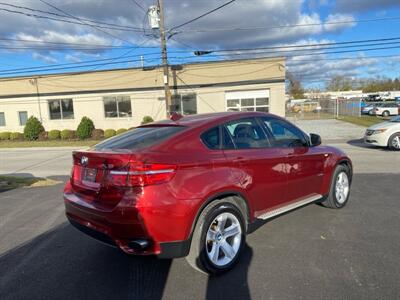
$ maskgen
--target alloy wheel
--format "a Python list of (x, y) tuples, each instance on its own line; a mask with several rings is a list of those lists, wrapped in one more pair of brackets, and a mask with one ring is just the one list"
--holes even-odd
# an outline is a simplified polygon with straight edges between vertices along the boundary
[(234, 214), (227, 212), (225, 212), (218, 215), (211, 224), (208, 229), (206, 239), (206, 252), (208, 257), (213, 264), (220, 267), (226, 266), (228, 264), (235, 258), (239, 251), (242, 240), (242, 230), (240, 222)]
[(400, 135), (399, 137), (398, 135), (394, 137), (392, 141), (392, 144), (393, 148), (398, 149), (400, 149)]
[(343, 204), (346, 200), (349, 193), (349, 180), (348, 175), (344, 172), (340, 172), (337, 177), (335, 191), (335, 193), (337, 201), (339, 204)]

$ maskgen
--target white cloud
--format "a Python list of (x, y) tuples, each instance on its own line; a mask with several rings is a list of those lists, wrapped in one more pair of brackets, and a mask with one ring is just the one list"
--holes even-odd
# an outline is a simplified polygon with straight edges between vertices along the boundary
[[(368, 74), (368, 69), (373, 68), (378, 66), (379, 60), (375, 58), (371, 58), (362, 53), (356, 55), (336, 56), (321, 54), (302, 56), (296, 56), (288, 58), (287, 63), (287, 70), (293, 74), (297, 78), (307, 85), (317, 82), (323, 82), (325, 79), (339, 75), (351, 77)], [(303, 45), (326, 44), (334, 41), (326, 40), (306, 40), (296, 43)], [(322, 50), (319, 52), (323, 52), (323, 46), (315, 47)], [(352, 57), (351, 60), (347, 58)]]
[(96, 35), (92, 33), (74, 34), (70, 34), (61, 32), (57, 32), (49, 30), (44, 30), (42, 34), (36, 36), (23, 33), (17, 33), (15, 36), (16, 39), (33, 40), (38, 40), (46, 42), (64, 43), (85, 44), (90, 44), (88, 45), (94, 44), (107, 45), (107, 46), (111, 45), (111, 40)]
[(57, 59), (49, 55), (45, 55), (35, 52), (32, 54), (32, 58), (38, 60), (42, 61), (48, 64), (53, 64), (57, 62)]
[[(332, 5), (326, 0), (313, 0), (310, 6), (316, 8), (307, 10), (303, 7), (307, 4), (304, 0), (240, 0), (226, 7), (197, 21), (180, 28), (183, 32), (176, 34), (174, 38), (198, 49), (250, 48), (254, 47), (310, 44), (334, 42), (318, 38), (328, 33), (332, 36), (357, 24), (351, 12), (357, 12), (357, 5), (361, 10), (379, 6), (386, 7), (399, 4), (399, 0), (383, 0), (379, 1), (361, 0), (348, 1), (336, 0), (336, 9), (324, 18), (317, 12), (320, 5), (332, 11)], [(8, 37), (20, 39), (32, 39), (50, 42), (90, 44), (121, 45), (122, 41), (91, 27), (33, 18), (8, 13), (0, 12), (3, 26), (0, 27), (0, 37)], [(69, 0), (51, 2), (60, 8), (78, 17), (138, 28), (147, 27), (143, 12), (130, 1), (90, 0)], [(376, 62), (360, 55), (356, 60), (340, 60), (336, 61), (320, 60), (330, 57), (322, 54), (311, 56), (297, 56), (288, 59), (288, 69), (306, 78), (314, 78), (319, 76), (340, 73), (355, 74), (367, 66), (372, 68)], [(172, 28), (216, 7), (221, 1), (180, 0), (178, 1), (166, 1), (166, 27)], [(148, 45), (158, 45), (158, 40), (143, 35), (142, 31), (138, 32), (116, 31), (108, 29), (101, 29), (137, 45), (148, 38)], [(103, 49), (94, 51), (64, 52), (64, 59), (70, 62), (79, 62), (90, 56), (97, 56), (104, 53)], [(32, 53), (33, 58), (49, 63), (56, 63), (55, 54), (57, 50), (47, 44), (49, 49)], [(38, 1), (28, 0), (19, 0), (18, 5), (49, 11), (55, 11)], [(254, 27), (264, 27), (259, 30), (242, 30), (222, 31), (223, 28), (251, 28)], [(182, 46), (171, 39), (169, 45)], [(200, 29), (212, 30), (205, 32), (191, 32)], [(154, 1), (142, 1), (144, 6)], [(11, 4), (17, 4), (11, 0), (4, 0)], [(328, 24), (332, 22), (344, 22), (339, 24)], [(23, 45), (14, 41), (13, 45)], [(295, 24), (301, 26), (289, 26)], [(297, 51), (293, 53), (301, 54)]]
[(357, 12), (375, 10), (382, 10), (386, 8), (395, 7), (400, 7), (400, 1), (398, 0), (378, 0), (380, 1), (374, 0), (351, 0), (353, 1), (345, 0), (336, 0), (336, 7), (337, 11), (344, 12)]
[(356, 22), (353, 16), (348, 14), (329, 14), (325, 21), (324, 27), (325, 31), (330, 32), (336, 32), (356, 25)]

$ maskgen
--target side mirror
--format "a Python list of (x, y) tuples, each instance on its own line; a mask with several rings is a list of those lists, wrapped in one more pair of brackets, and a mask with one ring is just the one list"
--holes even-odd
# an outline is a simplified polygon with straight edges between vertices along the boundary
[(310, 133), (310, 139), (312, 148), (313, 147), (320, 145), (321, 145), (321, 139), (320, 135), (316, 134)]

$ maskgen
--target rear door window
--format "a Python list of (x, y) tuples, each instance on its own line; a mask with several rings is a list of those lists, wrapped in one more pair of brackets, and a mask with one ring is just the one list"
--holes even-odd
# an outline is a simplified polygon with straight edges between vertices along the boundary
[(220, 147), (220, 131), (218, 126), (207, 131), (201, 135), (201, 138), (203, 142), (208, 148), (213, 150), (221, 148)]
[(225, 125), (227, 132), (234, 144), (237, 149), (243, 149), (264, 148), (270, 146), (269, 142), (264, 132), (257, 122), (255, 118), (247, 118), (233, 121), (226, 124)]
[(121, 134), (109, 139), (94, 146), (94, 149), (98, 151), (111, 150), (138, 150), (153, 146), (169, 138), (185, 129), (185, 127), (181, 126), (151, 126), (147, 127), (140, 127)]

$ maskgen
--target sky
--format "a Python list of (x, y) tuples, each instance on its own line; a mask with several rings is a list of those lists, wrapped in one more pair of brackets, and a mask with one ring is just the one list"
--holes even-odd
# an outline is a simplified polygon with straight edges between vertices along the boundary
[[(244, 0), (238, 0), (198, 20), (183, 26), (179, 26), (229, 1), (227, 0), (164, 0), (169, 59), (171, 64), (217, 60), (272, 56), (286, 56), (286, 68), (307, 87), (323, 87), (332, 76), (340, 75), (356, 78), (363, 78), (379, 76), (394, 78), (400, 76), (400, 0), (394, 0)], [(50, 73), (108, 69), (160, 64), (160, 44), (157, 31), (150, 28), (146, 16), (146, 11), (156, 0), (1, 0), (0, 4), (0, 77), (7, 77)], [(196, 56), (192, 52), (196, 50), (206, 50), (215, 51), (208, 55)], [(265, 48), (260, 50), (250, 50), (256, 48)]]

